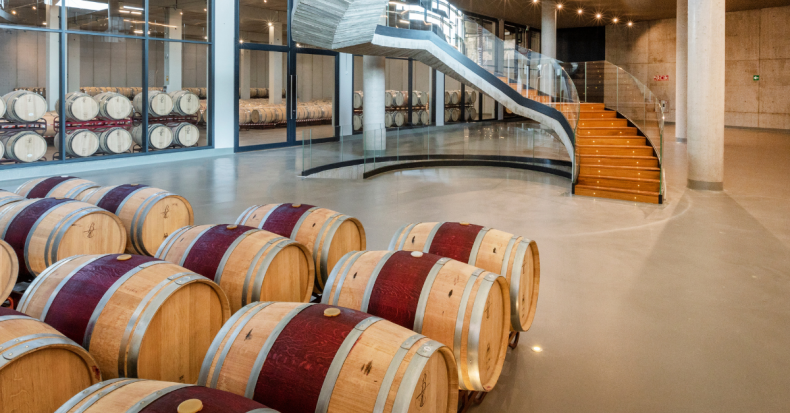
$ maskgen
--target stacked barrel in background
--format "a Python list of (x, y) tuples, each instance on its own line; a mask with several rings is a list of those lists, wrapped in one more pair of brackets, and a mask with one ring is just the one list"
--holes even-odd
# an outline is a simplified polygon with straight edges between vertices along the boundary
[[(409, 91), (387, 90), (384, 95), (385, 99), (385, 128), (405, 126), (408, 122), (408, 114), (407, 109), (410, 102), (412, 106), (412, 118), (411, 125), (430, 125), (430, 114), (429, 110), (430, 100), (430, 93), (421, 91), (413, 91), (410, 96)], [(361, 130), (363, 123), (363, 106), (364, 100), (362, 91), (355, 91), (353, 97), (353, 108), (355, 112), (353, 116), (353, 126), (354, 130)]]
[[(478, 92), (474, 90), (466, 90), (463, 92), (459, 90), (445, 91), (445, 122), (452, 122), (476, 120), (478, 115), (476, 106), (478, 98)], [(463, 118), (462, 120), (461, 106), (464, 110)]]

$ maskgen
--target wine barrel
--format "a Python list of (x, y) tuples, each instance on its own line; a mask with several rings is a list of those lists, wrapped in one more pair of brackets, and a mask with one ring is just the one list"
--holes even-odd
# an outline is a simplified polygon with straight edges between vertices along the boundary
[(15, 193), (8, 191), (0, 190), (0, 212), (1, 212), (13, 203), (18, 202), (25, 200), (25, 198)]
[(456, 122), (460, 120), (461, 118), (461, 113), (460, 109), (456, 108), (452, 108), (454, 109), (451, 109), (451, 118), (453, 122)]
[(207, 88), (199, 88), (200, 92), (199, 97), (202, 98), (206, 98), (207, 96)]
[(45, 271), (31, 283), (19, 303), (19, 311), (42, 320), (87, 349), (96, 360), (103, 376), (107, 378), (134, 377), (190, 383), (196, 382), (200, 368), (200, 360), (204, 357), (213, 338), (230, 315), (227, 297), (214, 282), (177, 265), (149, 257), (113, 254), (73, 256), (60, 261)]
[(12, 291), (16, 283), (19, 271), (19, 263), (15, 252), (11, 246), (4, 241), (0, 240), (0, 303), (4, 302), (8, 297)]
[(46, 198), (67, 198), (80, 200), (88, 191), (100, 187), (94, 182), (66, 175), (57, 176), (33, 179), (24, 183), (17, 188), (16, 193), (21, 196), (29, 199)]
[(451, 122), (452, 120), (452, 109), (448, 109), (450, 108), (446, 109), (445, 110), (444, 112), (445, 122)]
[(127, 130), (120, 127), (114, 127), (99, 133), (99, 149), (102, 153), (109, 154), (120, 154), (129, 151), (133, 143), (132, 134)]
[(321, 292), (333, 268), (340, 258), (350, 251), (364, 250), (366, 246), (366, 237), (364, 228), (358, 219), (331, 210), (310, 205), (285, 203), (279, 204), (255, 205), (244, 211), (236, 221), (236, 225), (246, 225), (266, 230), (282, 236), (291, 238), (307, 247), (311, 253), (316, 269), (315, 286), (314, 291)]
[(249, 303), (256, 301), (308, 302), (312, 295), (315, 273), (315, 268), (309, 250), (300, 243), (267, 231), (241, 225), (205, 225), (184, 227), (172, 233), (159, 248), (155, 257), (175, 263), (204, 276), (219, 284), (230, 300), (231, 312), (235, 312)]
[(407, 99), (402, 91), (396, 91), (396, 90), (391, 92), (393, 106), (400, 107), (404, 106), (406, 104), (407, 100)]
[(197, 144), (200, 136), (200, 132), (198, 127), (188, 122), (183, 122), (177, 125), (171, 126), (171, 130), (173, 135), (173, 143), (179, 146), (186, 147), (190, 147)]
[(125, 96), (121, 94), (109, 92), (105, 92), (94, 96), (94, 100), (98, 103), (99, 111), (98, 117), (104, 120), (119, 120), (128, 118), (133, 113), (133, 106), (131, 101)]
[[(71, 92), (66, 95), (66, 104), (64, 109), (67, 120), (76, 121), (88, 121), (95, 118), (99, 113), (99, 106), (95, 100), (88, 94), (80, 92)], [(56, 101), (56, 111), (60, 112), (60, 101)]]
[(467, 103), (477, 103), (478, 93), (475, 89), (468, 93), (470, 93), (470, 97), (468, 101), (467, 99)]
[[(65, 139), (65, 151), (67, 155), (74, 157), (87, 157), (96, 153), (99, 148), (99, 136), (95, 133), (87, 129), (78, 129), (67, 132)], [(59, 151), (60, 149), (59, 139), (54, 140), (56, 150)]]
[(354, 114), (352, 119), (353, 123), (353, 129), (356, 131), (362, 130), (363, 126), (363, 115), (361, 114)]
[(393, 93), (395, 92), (387, 89), (384, 94), (385, 103), (385, 107), (390, 108), (393, 106), (394, 97)]
[(473, 107), (472, 108), (471, 106), (466, 108), (466, 112), (468, 115), (468, 119), (473, 120), (477, 120), (478, 118), (478, 114), (477, 110)]
[(258, 93), (257, 88), (250, 88), (249, 90), (250, 94), (250, 98), (256, 98), (258, 97)]
[(296, 112), (297, 114), (296, 120), (302, 120), (307, 119), (307, 111), (305, 107), (301, 106), (302, 107), (298, 107)]
[(419, 412), (455, 413), (457, 409), (458, 387), (456, 366), (452, 352), (444, 345), (379, 318), (353, 310), (316, 304), (280, 303), (267, 302), (249, 304), (230, 319), (214, 340), (202, 366), (198, 384), (241, 395), (286, 412), (327, 412), (330, 405), (333, 412), (362, 413), (390, 411), (394, 413)]
[(6, 111), (6, 105), (4, 100), (2, 99), (0, 99), (0, 118), (1, 118), (5, 115)]
[(493, 389), (500, 375), (506, 354), (510, 329), (510, 307), (507, 281), (503, 276), (454, 260), (427, 253), (400, 251), (353, 251), (344, 256), (332, 272), (322, 297), (322, 303), (341, 306), (365, 312), (382, 318), (448, 345), (453, 350), (459, 369), (459, 385), (462, 390), (489, 391)]
[(420, 92), (418, 91), (413, 91), (411, 95), (411, 101), (413, 106), (417, 106), (422, 105), (422, 103), (420, 97)]
[[(173, 111), (174, 105), (173, 99), (168, 94), (156, 90), (148, 92), (148, 99), (149, 104), (148, 107), (150, 116), (158, 117), (167, 116)], [(143, 113), (143, 94), (139, 93), (134, 97), (133, 104), (135, 110), (139, 113)]]
[(418, 112), (420, 119), (420, 121), (422, 125), (430, 125), (430, 114), (431, 113), (426, 110), (422, 110)]
[(466, 223), (442, 222), (406, 224), (396, 232), (389, 245), (390, 250), (422, 251), (440, 255), (470, 264), (487, 270), (505, 275), (510, 285), (511, 323), (513, 331), (528, 331), (534, 319), (538, 299), (540, 278), (540, 263), (538, 247), (535, 241), (499, 230)]
[(200, 104), (198, 96), (186, 90), (179, 90), (169, 94), (173, 101), (173, 111), (178, 114), (185, 116), (192, 116), (199, 110)]
[[(242, 125), (247, 124), (251, 122), (251, 111), (248, 109), (239, 109), (239, 125)], [(198, 122), (202, 121), (201, 120), (201, 116), (202, 116), (201, 112), (198, 112)]]
[(54, 413), (105, 413), (110, 412), (165, 413), (278, 413), (257, 402), (231, 393), (189, 384), (161, 381), (121, 378), (104, 381), (84, 390), (66, 402)]
[(364, 100), (363, 99), (363, 92), (361, 91), (355, 91), (353, 95), (353, 109), (362, 109)]
[(5, 158), (15, 161), (24, 163), (35, 162), (39, 160), (45, 156), (47, 149), (47, 141), (40, 135), (31, 131), (24, 131), (8, 136), (0, 137), (0, 141), (3, 145)]
[[(150, 124), (148, 128), (149, 146), (154, 149), (165, 149), (173, 144), (173, 133), (170, 128), (163, 124)], [(132, 137), (134, 142), (138, 145), (142, 147), (144, 143), (143, 142), (142, 125), (137, 125), (132, 130)]]
[(82, 201), (95, 205), (116, 215), (121, 219), (128, 235), (128, 239), (125, 245), (128, 252), (142, 255), (153, 256), (167, 237), (175, 231), (186, 226), (193, 225), (194, 221), (194, 215), (190, 203), (183, 197), (161, 189), (138, 184), (126, 184), (122, 185), (97, 188), (83, 195)]
[(396, 112), (388, 111), (386, 113), (385, 111), (384, 125), (387, 129), (393, 127), (394, 123), (394, 113)]
[(445, 91), (445, 105), (447, 105), (451, 104), (452, 98), (452, 92), (450, 91)]
[(456, 105), (460, 103), (460, 97), (461, 99), (460, 92), (461, 91), (452, 91), (451, 94), (451, 99), (450, 104)]
[(405, 124), (406, 118), (405, 113), (402, 111), (395, 111), (393, 117), (394, 125), (397, 127), (401, 127)]
[(20, 275), (26, 278), (38, 275), (48, 267), (63, 258), (80, 254), (119, 253), (124, 250), (126, 232), (120, 219), (116, 216), (105, 210), (89, 204), (70, 199), (43, 198), (45, 199), (31, 199), (14, 203), (0, 214), (0, 229), (3, 239), (13, 247), (20, 263)]
[(2, 97), (6, 108), (5, 116), (8, 120), (16, 122), (31, 122), (36, 121), (42, 117), (47, 111), (47, 102), (44, 97), (36, 93), (22, 90), (19, 90), (8, 93)]
[(2, 387), (2, 412), (51, 412), (88, 386), (101, 381), (101, 376), (96, 362), (91, 355), (76, 343), (46, 324), (24, 314), (5, 308), (0, 308), (0, 346), (3, 356), (0, 360), (0, 383)]

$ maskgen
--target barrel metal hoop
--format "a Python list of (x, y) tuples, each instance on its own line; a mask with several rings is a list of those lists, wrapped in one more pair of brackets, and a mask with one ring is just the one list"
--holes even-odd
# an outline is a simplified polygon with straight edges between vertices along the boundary
[(167, 255), (172, 247), (176, 243), (179, 236), (192, 229), (196, 227), (195, 225), (183, 227), (175, 231), (165, 239), (165, 240), (160, 246), (155, 256), (157, 258), (164, 260)]
[(243, 233), (235, 239), (232, 243), (224, 253), (222, 258), (218, 266), (214, 276), (214, 282), (219, 285), (220, 285), (221, 278), (224, 271), (225, 266), (230, 257), (238, 245), (250, 235), (261, 230), (257, 229), (252, 229)]
[(236, 225), (246, 225), (245, 223), (247, 218), (250, 213), (259, 207), (258, 205), (254, 205), (250, 207), (249, 207), (245, 210), (242, 213), (237, 219), (235, 222)]
[(257, 272), (253, 286), (252, 296), (252, 300), (259, 301), (260, 299), (261, 290), (264, 279), (270, 265), (274, 258), (287, 246), (295, 244), (296, 242), (290, 239), (285, 239), (274, 245), (264, 259)]
[(368, 311), (369, 302), (372, 291), (376, 283), (376, 281), (381, 270), (386, 263), (393, 254), (395, 254), (395, 251), (387, 252), (377, 264), (372, 273), (367, 283), (361, 306), (360, 311), (364, 312)]
[(81, 407), (72, 413), (83, 413), (86, 411), (102, 398), (108, 394), (118, 389), (127, 385), (142, 381), (142, 379), (131, 379), (133, 380), (115, 382), (109, 386), (93, 395), (87, 402), (80, 406)]
[(110, 254), (104, 254), (92, 258), (85, 262), (80, 265), (62, 279), (50, 295), (44, 308), (39, 319), (42, 321), (46, 322), (46, 318), (49, 310), (54, 300), (60, 291), (69, 281), (76, 274), (85, 267), (93, 262)]
[[(148, 197), (137, 209), (131, 222), (130, 231), (130, 238), (133, 246), (140, 254), (147, 255), (151, 255), (141, 241), (143, 236), (144, 224), (149, 212), (155, 204), (173, 194), (165, 191), (154, 194)], [(147, 204), (147, 205), (143, 211), (143, 207)]]
[[(47, 210), (42, 213), (34, 223), (27, 235), (24, 247), (25, 257), (25, 265), (31, 273), (35, 274), (30, 267), (27, 253), (29, 244), (32, 238), (32, 235), (43, 220), (48, 216), (50, 212), (59, 207), (63, 203), (59, 203), (54, 205)], [(8, 222), (8, 223), (5, 227), (2, 238), (5, 239), (6, 237), (6, 233), (11, 224), (18, 214), (24, 210), (35, 202), (33, 202), (20, 209)], [(52, 235), (50, 233), (50, 238)]]
[(416, 333), (422, 333), (424, 317), (428, 301), (433, 285), (438, 274), (446, 263), (450, 261), (450, 258), (441, 258), (432, 267), (423, 285), (416, 310), (415, 319), (413, 329)]
[[(94, 212), (100, 211), (105, 213), (107, 212), (95, 206), (91, 205), (91, 206), (77, 209), (65, 217), (56, 225), (48, 238), (47, 244), (45, 244), (45, 265), (48, 266), (58, 261), (59, 246), (62, 239), (74, 223), (80, 219)], [(49, 250), (49, 261), (46, 260), (47, 252)], [(33, 234), (32, 230), (29, 234)], [(26, 261), (28, 259), (26, 254)], [(52, 238), (54, 235), (54, 241)]]
[(507, 270), (509, 266), (509, 262), (513, 247), (516, 242), (520, 236), (514, 235), (509, 241), (505, 249), (505, 253), (503, 258), (503, 262), (501, 267), (500, 274), (507, 277)]
[(149, 405), (155, 401), (168, 394), (172, 392), (186, 387), (190, 387), (195, 385), (187, 384), (176, 384), (157, 391), (146, 396), (139, 401), (124, 413), (140, 413)]
[(357, 324), (344, 340), (336, 353), (324, 379), (317, 403), (315, 413), (327, 413), (333, 391), (338, 379), (341, 370), (353, 347), (366, 329), (375, 323), (382, 320), (380, 317), (370, 316)]
[(435, 236), (435, 235), (440, 227), (445, 223), (443, 222), (439, 222), (435, 224), (435, 225), (432, 229), (427, 238), (424, 245), (423, 250), (424, 253), (429, 253), (431, 245)]
[[(65, 338), (61, 333), (40, 333), (38, 334), (33, 334), (19, 337), (0, 344), (0, 354), (7, 360), (11, 360), (16, 357), (12, 348), (20, 344), (33, 340), (44, 338)], [(36, 320), (26, 316), (9, 316), (15, 319), (21, 319)], [(10, 350), (11, 354), (6, 353)], [(1, 322), (6, 320), (0, 320)]]
[(178, 264), (183, 267), (185, 262), (187, 259), (192, 248), (197, 242), (207, 231), (211, 230), (215, 226), (209, 225), (194, 237), (190, 243), (184, 251)]
[[(329, 241), (323, 236), (327, 228), (334, 219), (342, 215), (341, 213), (335, 213), (328, 218), (324, 223), (318, 233), (318, 235), (313, 246), (313, 260), (317, 265), (324, 260), (319, 261), (319, 254), (322, 250), (322, 242), (325, 243)], [(323, 265), (316, 272), (315, 283), (318, 288), (322, 290), (324, 286), (325, 269)]]
[(0, 370), (6, 365), (11, 363), (15, 359), (20, 356), (34, 351), (49, 345), (67, 345), (77, 347), (79, 347), (79, 345), (66, 337), (58, 335), (51, 335), (49, 336), (36, 338), (25, 342), (25, 346), (17, 351), (17, 350), (13, 348), (9, 351), (3, 352), (0, 358)]
[(474, 389), (480, 391), (484, 391), (481, 375), (479, 358), (480, 352), (480, 337), (482, 326), (488, 295), (496, 279), (503, 276), (493, 273), (489, 273), (483, 280), (478, 288), (470, 319), (467, 344), (467, 370), (469, 379)]
[(88, 202), (89, 199), (95, 194), (102, 189), (101, 185), (93, 188), (80, 199), (79, 200), (79, 201), (84, 202)]
[(414, 334), (403, 342), (393, 357), (387, 369), (381, 385), (379, 389), (373, 411), (372, 413), (384, 413), (385, 406), (396, 374), (405, 357), (413, 346), (420, 340), (426, 337), (420, 334)]
[(311, 207), (303, 213), (303, 214), (299, 219), (292, 230), (290, 237), (292, 239), (296, 239), (296, 235), (297, 235), (300, 228), (303, 223), (310, 214), (316, 210), (320, 208), (318, 207)]
[(135, 267), (125, 274), (117, 279), (103, 295), (101, 299), (93, 311), (86, 329), (82, 345), (86, 350), (90, 350), (90, 344), (94, 328), (98, 319), (107, 303), (122, 285), (132, 277), (141, 271), (157, 264), (165, 264), (168, 262), (162, 261), (150, 261)]
[(420, 346), (421, 347), (416, 354), (412, 357), (405, 371), (397, 392), (391, 413), (407, 413), (410, 406), (413, 392), (418, 383), (420, 377), (419, 373), (423, 371), (433, 353), (444, 345), (440, 343), (432, 340)]
[[(0, 322), (12, 320), (21, 319), (29, 319), (36, 320), (36, 319), (29, 316), (23, 315), (11, 315), (7, 316), (0, 316)], [(0, 347), (1, 350), (3, 348), (1, 347)]]
[[(207, 352), (207, 354), (215, 355), (225, 337), (236, 322), (245, 314), (257, 305), (262, 304), (256, 302), (243, 307), (230, 317), (230, 318), (221, 328), (213, 340)], [(210, 358), (207, 356), (202, 363), (197, 384), (201, 386), (207, 386), (208, 377), (208, 372), (211, 366), (214, 356)], [(270, 303), (262, 303), (266, 305)]]
[(83, 183), (73, 188), (69, 191), (68, 191), (65, 196), (66, 198), (70, 198), (77, 199), (73, 197), (84, 191), (93, 188), (95, 184), (93, 183)]
[(289, 312), (286, 316), (281, 319), (269, 335), (262, 348), (257, 356), (252, 368), (245, 391), (244, 397), (252, 399), (254, 395), (255, 390), (260, 374), (262, 368), (272, 347), (279, 336), (284, 329), (297, 314), (314, 304), (306, 303), (298, 306)]
[(339, 226), (351, 218), (348, 216), (344, 216), (337, 219), (332, 225), (329, 229), (325, 237), (323, 237), (323, 242), (321, 258), (321, 272), (322, 278), (321, 280), (322, 288), (325, 286), (328, 275), (328, 262), (329, 250), (331, 246), (331, 242), (334, 237)]
[(25, 312), (29, 304), (29, 300), (48, 276), (63, 265), (78, 258), (84, 257), (86, 255), (79, 255), (70, 257), (57, 262), (40, 273), (30, 284), (20, 300), (17, 310), (21, 312)]
[[(8, 222), (0, 235), (0, 238), (5, 239), (7, 231), (11, 223), (21, 211), (25, 210), (28, 206), (37, 201), (38, 200), (33, 200), (25, 199), (24, 201), (20, 201), (19, 205), (26, 205), (19, 209), (9, 218)], [(14, 209), (14, 205), (0, 212), (0, 220), (4, 218), (4, 216)]]
[(523, 328), (520, 323), (520, 312), (521, 304), (519, 298), (520, 290), (522, 287), (520, 284), (524, 259), (529, 243), (522, 240), (519, 244), (517, 248), (510, 280), (511, 318), (511, 327), (516, 331), (523, 332)]
[[(264, 216), (261, 220), (262, 221), (258, 224), (257, 228), (262, 229), (266, 222), (266, 221), (273, 212), (283, 204), (275, 204)], [(263, 206), (259, 206), (255, 209), (262, 207)], [(267, 205), (262, 205), (265, 206)]]
[(406, 229), (402, 239), (397, 249), (399, 250), (403, 250), (405, 248), (405, 244), (408, 238), (408, 236), (411, 232), (419, 223), (414, 223), (416, 224), (412, 224), (407, 228)]
[(263, 254), (267, 251), (270, 246), (276, 242), (284, 241), (289, 239), (281, 236), (270, 239), (256, 254), (253, 259), (245, 277), (244, 283), (242, 287), (242, 305), (247, 305), (247, 299), (248, 287), (252, 278), (252, 274)]
[(468, 261), (468, 265), (476, 265), (477, 256), (479, 251), (479, 249), (485, 236), (490, 229), (491, 228), (485, 227), (478, 232), (476, 237), (472, 248), (470, 254)]
[(402, 226), (397, 230), (392, 238), (388, 247), (388, 250), (396, 250), (398, 245), (398, 240), (399, 240), (401, 236), (406, 237), (408, 235), (404, 233), (405, 228), (410, 225), (412, 224), (406, 224)]
[[(326, 285), (329, 289), (329, 291), (323, 291), (321, 303), (324, 304), (329, 304), (329, 296), (331, 293), (331, 289), (334, 284), (336, 280), (338, 275), (343, 267), (349, 259), (356, 255), (360, 253), (360, 251), (351, 251), (346, 254), (340, 259), (331, 273), (327, 281)], [(355, 260), (350, 262), (351, 266)], [(339, 293), (339, 288), (335, 290)]]
[[(125, 378), (114, 378), (116, 379), (111, 379), (97, 383), (89, 387), (75, 395), (59, 408), (54, 413), (67, 413), (78, 404), (93, 393), (101, 389), (112, 385), (120, 381), (126, 381), (131, 379)], [(136, 379), (131, 381), (137, 381)]]
[[(68, 179), (60, 182), (50, 189), (44, 197), (44, 198), (48, 198), (52, 196), (53, 192), (61, 186), (68, 182), (72, 182), (74, 180), (79, 178), (77, 178), (72, 177)], [(69, 196), (65, 195), (62, 197), (66, 198), (70, 198)]]
[(367, 251), (359, 251), (357, 255), (352, 258), (346, 268), (343, 272), (338, 282), (333, 301), (333, 305), (337, 305), (339, 301), (340, 293), (344, 284), (346, 278), (351, 269), (357, 260), (363, 256)]
[(466, 308), (474, 285), (479, 275), (483, 273), (484, 269), (478, 269), (471, 275), (465, 287), (459, 307), (455, 325), (453, 350), (456, 361), (458, 364), (459, 386), (464, 388), (464, 384), (461, 366), (462, 365), (461, 354), (462, 339)]

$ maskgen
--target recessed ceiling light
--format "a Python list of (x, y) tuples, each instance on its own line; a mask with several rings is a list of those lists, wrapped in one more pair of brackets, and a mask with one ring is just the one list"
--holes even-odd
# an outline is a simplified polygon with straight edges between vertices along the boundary
[(612, 21), (614, 22), (612, 23), (616, 23), (618, 22), (618, 18), (614, 17)]
[(602, 18), (602, 14), (601, 13), (597, 13), (596, 16), (597, 20), (598, 19)]
[(561, 4), (557, 4), (557, 8), (560, 9), (562, 9), (563, 5)]
[(630, 21), (626, 24), (630, 27), (634, 26), (633, 25), (633, 22)]
[(537, 352), (541, 352), (544, 350), (540, 347), (538, 346), (534, 346), (530, 349), (532, 349), (532, 351)]
[(583, 14), (583, 9), (579, 8), (577, 12), (579, 13), (577, 14)]

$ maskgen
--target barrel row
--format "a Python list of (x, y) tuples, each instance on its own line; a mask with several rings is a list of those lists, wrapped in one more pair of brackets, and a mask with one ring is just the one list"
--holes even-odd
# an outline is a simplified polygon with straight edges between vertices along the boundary
[[(269, 88), (250, 88), (250, 98), (269, 98)], [(286, 89), (284, 88), (283, 87), (281, 96), (284, 97), (286, 96)], [(241, 94), (241, 90), (240, 88), (240, 92)]]
[(444, 112), (445, 122), (469, 121), (477, 119), (478, 115), (477, 109), (472, 106), (467, 106), (464, 110), (462, 120), (462, 112), (460, 108), (446, 108)]
[[(386, 90), (384, 95), (386, 108), (407, 106), (411, 100), (412, 106), (428, 106), (430, 99), (430, 93), (422, 91), (413, 91), (410, 96), (408, 91)], [(363, 91), (355, 91), (353, 95), (353, 108), (358, 110), (363, 108), (364, 102), (364, 95)]]
[[(261, 103), (259, 98), (258, 99), (244, 100), (239, 102), (239, 124), (258, 124), (281, 123), (286, 121), (286, 108), (285, 104), (277, 104)], [(296, 111), (296, 120), (325, 120), (332, 119), (333, 115), (333, 105), (331, 101), (312, 101), (314, 102), (298, 103)]]
[[(117, 93), (122, 95), (130, 99), (139, 94), (142, 93), (143, 89), (142, 87), (81, 87), (80, 91), (87, 94), (91, 96), (95, 96), (100, 94), (109, 92), (113, 93)], [(149, 91), (163, 91), (163, 87), (149, 87)], [(193, 89), (192, 87), (187, 89)]]
[(445, 91), (445, 105), (458, 105), (462, 103), (462, 96), (463, 98), (463, 104), (467, 105), (471, 105), (477, 102), (478, 92), (474, 90), (466, 90), (463, 92), (459, 90), (454, 90), (450, 91)]

